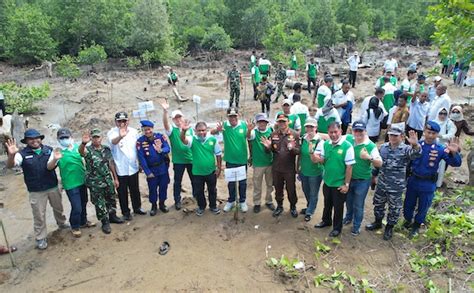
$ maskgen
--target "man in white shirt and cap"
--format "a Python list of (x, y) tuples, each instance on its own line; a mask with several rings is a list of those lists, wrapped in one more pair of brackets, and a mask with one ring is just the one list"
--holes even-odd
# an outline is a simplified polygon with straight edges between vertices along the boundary
[(438, 118), (438, 114), (441, 109), (444, 108), (448, 110), (449, 113), (451, 107), (452, 101), (450, 97), (448, 96), (447, 91), (447, 86), (439, 84), (436, 88), (436, 96), (434, 100), (430, 102), (430, 108), (428, 114), (428, 121), (435, 120)]
[(357, 51), (355, 51), (353, 55), (346, 60), (346, 61), (349, 66), (349, 82), (352, 86), (352, 88), (355, 88), (355, 86), (357, 75), (358, 66), (361, 62), (360, 58)]

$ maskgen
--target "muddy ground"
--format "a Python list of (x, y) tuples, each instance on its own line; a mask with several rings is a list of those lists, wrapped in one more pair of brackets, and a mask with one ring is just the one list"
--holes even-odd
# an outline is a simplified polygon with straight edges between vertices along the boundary
[[(380, 234), (363, 231), (359, 237), (351, 237), (348, 226), (344, 228), (340, 244), (331, 243), (327, 236), (329, 229), (317, 230), (312, 227), (320, 220), (323, 204), (321, 191), (316, 213), (311, 222), (305, 223), (301, 216), (294, 220), (288, 213), (289, 207), (285, 201), (285, 213), (276, 219), (265, 208), (259, 215), (252, 212), (252, 183), (249, 179), (247, 193), (250, 211), (239, 215), (236, 222), (233, 214), (212, 215), (208, 212), (202, 217), (172, 210), (167, 214), (158, 213), (156, 217), (136, 216), (133, 221), (122, 225), (112, 225), (112, 234), (106, 235), (100, 231), (100, 227), (85, 229), (81, 238), (74, 239), (69, 231), (57, 231), (48, 207), (49, 248), (45, 251), (35, 250), (32, 229), (32, 217), (22, 176), (9, 171), (1, 179), (4, 189), (1, 196), (5, 207), (0, 212), (10, 241), (20, 248), (15, 254), (17, 267), (12, 269), (8, 256), (0, 256), (0, 290), (5, 292), (18, 291), (114, 291), (119, 290), (144, 291), (245, 291), (328, 290), (314, 287), (311, 277), (323, 272), (345, 271), (358, 278), (367, 278), (379, 292), (400, 289), (408, 292), (421, 291), (423, 280), (411, 275), (407, 259), (412, 246), (399, 232), (391, 242), (382, 241)], [(85, 76), (72, 83), (59, 77), (45, 78), (43, 72), (30, 72), (28, 68), (14, 68), (1, 63), (0, 82), (13, 80), (26, 85), (36, 85), (48, 80), (52, 89), (51, 96), (40, 104), (41, 114), (29, 115), (29, 124), (47, 135), (46, 142), (56, 146), (54, 135), (58, 125), (71, 127), (78, 142), (83, 130), (99, 127), (105, 132), (112, 126), (114, 113), (120, 110), (131, 111), (137, 109), (137, 102), (152, 100), (158, 110), (149, 114), (149, 118), (156, 121), (161, 130), (162, 112), (158, 104), (159, 99), (168, 98), (172, 109), (180, 108), (188, 117), (214, 122), (225, 116), (223, 111), (215, 108), (215, 99), (226, 99), (225, 78), (231, 61), (237, 59), (244, 75), (245, 85), (241, 95), (243, 117), (248, 118), (260, 110), (260, 104), (252, 100), (252, 90), (247, 65), (248, 52), (235, 51), (227, 55), (220, 61), (200, 61), (190, 57), (175, 68), (181, 79), (178, 88), (184, 97), (202, 96), (198, 118), (196, 114), (196, 105), (189, 101), (180, 104), (175, 100), (165, 80), (166, 72), (163, 68), (133, 71), (122, 68), (116, 63), (97, 75)], [(267, 267), (266, 262), (269, 257), (281, 258), (281, 254), (304, 261), (309, 270), (305, 277), (288, 280)], [(405, 47), (396, 49), (402, 65), (421, 60), (427, 72), (437, 62), (436, 53), (426, 48)], [(358, 100), (372, 93), (375, 81), (382, 69), (374, 67), (359, 70), (359, 82), (353, 91)], [(334, 249), (323, 261), (314, 257), (314, 242), (316, 238)], [(374, 51), (365, 53), (367, 63), (381, 63), (389, 51), (383, 46)], [(464, 103), (469, 90), (455, 88), (448, 82), (450, 95), (456, 103)], [(220, 177), (218, 184), (218, 195), (221, 209), (227, 197), (226, 182)], [(373, 220), (371, 190), (366, 202), (366, 215), (363, 225)], [(467, 167), (463, 161), (463, 166), (450, 176), (467, 182)], [(452, 276), (454, 288), (459, 291), (466, 290), (464, 277)], [(149, 209), (145, 180), (141, 174), (141, 188), (143, 207)], [(158, 254), (160, 243), (168, 241), (171, 247), (169, 253), (163, 257)], [(333, 72), (342, 66), (339, 58), (334, 65), (323, 59), (319, 59)], [(306, 201), (298, 183), (298, 208), (304, 208)], [(433, 278), (439, 286), (447, 288), (446, 276), (440, 275)], [(96, 221), (93, 206), (88, 203), (89, 220)], [(67, 198), (64, 193), (63, 202), (67, 215), (70, 209)], [(173, 205), (172, 189), (170, 185), (168, 205)], [(279, 104), (272, 104), (272, 116), (280, 108)], [(130, 125), (137, 127), (139, 120), (133, 118)], [(305, 91), (302, 96), (309, 102), (310, 95)], [(185, 178), (185, 187), (190, 190), (189, 181)], [(457, 187), (449, 179), (449, 187)], [(189, 190), (184, 196), (191, 197)]]

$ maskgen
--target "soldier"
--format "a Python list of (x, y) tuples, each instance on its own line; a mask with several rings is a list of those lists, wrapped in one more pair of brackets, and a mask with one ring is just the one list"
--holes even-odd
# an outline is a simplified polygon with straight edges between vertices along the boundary
[(247, 138), (249, 141), (250, 156), (249, 163), (254, 169), (253, 176), (253, 194), (254, 212), (259, 213), (261, 209), (261, 200), (263, 179), (265, 179), (266, 189), (265, 206), (274, 212), (275, 208), (272, 199), (273, 184), (272, 173), (272, 167), (273, 156), (271, 152), (265, 148), (261, 141), (262, 137), (269, 138), (273, 130), (269, 125), (269, 121), (265, 113), (260, 113), (256, 115), (255, 120), (257, 127), (252, 123), (247, 123)]
[[(110, 223), (115, 223), (120, 224), (125, 222), (116, 215), (116, 190), (119, 184), (118, 177), (116, 173), (115, 166), (110, 148), (102, 144), (101, 129), (94, 129), (89, 133), (82, 135), (82, 143), (79, 147), (79, 152), (85, 160), (86, 170), (86, 186), (89, 188), (91, 200), (95, 207), (98, 220), (102, 222), (102, 231), (106, 234), (110, 234), (111, 230)], [(90, 145), (86, 145), (92, 142)]]
[[(380, 148), (380, 154), (382, 158), (383, 164), (379, 171), (379, 176), (377, 185), (373, 199), (375, 220), (374, 222), (366, 226), (367, 230), (372, 231), (377, 230), (382, 228), (382, 221), (385, 215), (385, 206), (388, 202), (388, 211), (387, 224), (385, 228), (383, 240), (391, 240), (393, 233), (393, 228), (396, 224), (398, 220), (402, 206), (402, 197), (406, 184), (406, 173), (407, 165), (413, 160), (421, 156), (421, 147), (418, 142), (416, 132), (410, 130), (408, 140), (410, 146), (403, 143), (404, 124), (393, 124), (388, 132), (389, 136), (389, 142), (383, 144)], [(376, 170), (375, 175), (378, 175)]]
[(167, 213), (169, 211), (165, 203), (167, 196), (167, 188), (170, 181), (168, 172), (169, 164), (169, 159), (168, 155), (170, 151), (170, 147), (168, 142), (168, 138), (159, 133), (154, 133), (153, 130), (154, 124), (148, 120), (142, 120), (141, 123), (143, 135), (137, 141), (136, 145), (138, 158), (141, 166), (147, 178), (149, 193), (149, 200), (152, 205), (150, 213), (150, 216), (155, 216), (157, 212), (157, 199), (158, 195), (157, 190), (159, 187), (159, 208), (163, 213)]
[(296, 180), (296, 157), (300, 152), (300, 148), (299, 143), (300, 139), (299, 134), (288, 126), (288, 116), (285, 114), (279, 114), (276, 120), (279, 128), (272, 133), (270, 139), (266, 138), (262, 138), (262, 142), (267, 150), (271, 150), (273, 153), (272, 172), (273, 176), (273, 182), (275, 189), (275, 195), (277, 203), (277, 207), (273, 213), (274, 218), (281, 215), (284, 210), (283, 208), (284, 192), (283, 190), (285, 186), (288, 193), (288, 199), (290, 203), (290, 213), (295, 219), (298, 215), (296, 208), (297, 198), (295, 182)]
[(207, 205), (204, 191), (205, 183), (207, 186), (210, 211), (215, 215), (220, 214), (220, 210), (217, 206), (216, 201), (217, 194), (216, 183), (221, 171), (222, 158), (221, 157), (222, 152), (216, 138), (208, 134), (207, 125), (205, 122), (198, 122), (195, 127), (195, 131), (196, 135), (190, 136), (187, 135), (190, 126), (189, 121), (186, 121), (182, 127), (180, 138), (183, 143), (184, 144), (191, 149), (194, 161), (193, 160), (192, 171), (194, 176), (193, 181), (193, 187), (194, 193), (198, 202), (198, 209), (196, 209), (197, 216), (202, 216)]
[(61, 198), (61, 193), (59, 193), (57, 176), (55, 170), (51, 170), (47, 168), (48, 162), (53, 161), (54, 155), (52, 147), (43, 144), (44, 135), (41, 135), (36, 129), (27, 129), (24, 134), (24, 138), (20, 141), (27, 146), (19, 152), (19, 150), (14, 139), (8, 139), (6, 144), (8, 155), (6, 167), (11, 168), (15, 166), (21, 166), (23, 173), (25, 183), (29, 193), (29, 201), (33, 212), (34, 230), (36, 241), (36, 247), (41, 250), (47, 249), (48, 245), (47, 239), (46, 208), (48, 201), (53, 209), (55, 219), (59, 229), (65, 229), (71, 227), (65, 223), (66, 219), (63, 213), (63, 208)]
[(238, 71), (236, 63), (234, 63), (232, 68), (233, 69), (228, 72), (227, 77), (226, 84), (226, 88), (229, 89), (229, 83), (230, 85), (230, 99), (229, 104), (231, 108), (232, 106), (235, 98), (235, 103), (236, 107), (239, 107), (239, 102), (240, 90), (243, 89), (242, 86), (243, 85), (242, 76), (240, 72)]
[(328, 133), (330, 140), (323, 141), (319, 142), (314, 153), (310, 156), (313, 162), (323, 164), (324, 169), (323, 178), (324, 182), (323, 186), (324, 204), (323, 214), (321, 222), (315, 225), (315, 228), (322, 228), (333, 225), (333, 229), (328, 236), (333, 237), (337, 237), (342, 231), (344, 203), (346, 199), (352, 175), (352, 167), (355, 163), (354, 150), (351, 144), (342, 137), (342, 130), (339, 123), (333, 122), (328, 127)]
[[(224, 159), (226, 162), (226, 168), (230, 169), (233, 168), (238, 168), (243, 166), (247, 167), (248, 154), (247, 139), (247, 125), (244, 121), (240, 120), (238, 110), (234, 108), (229, 108), (227, 111), (228, 121), (217, 123), (217, 128), (212, 130), (210, 133), (214, 135), (222, 132), (224, 143)], [(245, 179), (238, 181), (239, 205), (240, 210), (245, 213), (248, 209), (246, 198), (247, 180)], [(235, 204), (237, 193), (237, 182), (228, 182), (229, 199), (223, 210), (227, 212), (231, 210)]]
[[(459, 140), (458, 138), (451, 140), (446, 147), (436, 142), (441, 128), (439, 124), (433, 121), (428, 121), (425, 126), (424, 133), (424, 139), (420, 142), (422, 150), (422, 155), (411, 163), (411, 174), (408, 180), (403, 212), (405, 220), (404, 227), (408, 229), (411, 227), (410, 238), (418, 234), (419, 226), (425, 222), (425, 218), (433, 200), (438, 174), (438, 168), (442, 159), (449, 165), (455, 167), (461, 166), (462, 160), (460, 153)], [(418, 202), (418, 208), (412, 224), (414, 212)]]
[(280, 96), (283, 95), (283, 96), (286, 100), (288, 98), (284, 91), (285, 79), (286, 81), (287, 76), (286, 71), (283, 67), (282, 63), (280, 62), (275, 76), (275, 80), (277, 84), (277, 94), (275, 99), (273, 102), (273, 103), (277, 103)]

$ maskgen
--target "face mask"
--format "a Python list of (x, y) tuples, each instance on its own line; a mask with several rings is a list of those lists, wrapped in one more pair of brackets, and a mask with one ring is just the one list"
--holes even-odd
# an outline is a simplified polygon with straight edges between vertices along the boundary
[(454, 120), (462, 118), (461, 117), (461, 113), (451, 113), (450, 118)]
[(71, 146), (72, 140), (71, 138), (63, 138), (65, 139), (61, 139), (60, 138), (59, 143), (62, 147), (69, 147), (70, 144)]

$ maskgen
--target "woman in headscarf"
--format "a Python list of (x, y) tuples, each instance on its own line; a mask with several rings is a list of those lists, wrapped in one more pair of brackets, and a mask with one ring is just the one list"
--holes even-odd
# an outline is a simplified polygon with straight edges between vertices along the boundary
[(372, 97), (369, 101), (369, 105), (367, 110), (362, 114), (361, 119), (366, 125), (367, 133), (371, 141), (375, 143), (377, 142), (380, 134), (380, 125), (384, 118), (388, 114), (379, 106), (379, 99), (376, 97)]
[[(457, 130), (454, 122), (448, 119), (448, 110), (443, 107), (438, 113), (437, 119), (434, 121), (440, 125), (440, 131), (438, 137), (438, 143), (442, 145), (447, 145), (455, 136)], [(439, 164), (438, 175), (437, 187), (441, 187), (446, 169), (447, 169), (445, 161), (441, 160)]]
[(323, 107), (318, 109), (315, 116), (315, 120), (317, 121), (318, 127), (318, 132), (321, 133), (328, 133), (328, 126), (333, 122), (337, 122), (341, 125), (341, 119), (337, 110), (332, 106), (334, 106), (331, 98), (327, 97), (324, 101), (324, 103)]
[(465, 134), (470, 135), (474, 135), (474, 130), (471, 130), (468, 123), (464, 118), (462, 108), (459, 106), (454, 106), (451, 110), (451, 112), (449, 117), (454, 123), (457, 129), (455, 136), (458, 137), (460, 136), (463, 130)]

